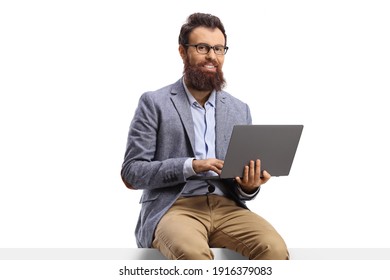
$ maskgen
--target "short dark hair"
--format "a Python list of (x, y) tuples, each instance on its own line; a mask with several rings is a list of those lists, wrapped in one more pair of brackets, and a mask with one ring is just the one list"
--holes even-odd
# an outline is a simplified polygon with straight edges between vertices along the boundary
[(214, 15), (202, 13), (195, 13), (190, 15), (187, 19), (186, 23), (182, 25), (180, 32), (178, 41), (180, 45), (184, 46), (189, 43), (189, 35), (195, 28), (200, 27), (204, 27), (213, 29), (217, 28), (220, 29), (224, 36), (225, 40), (225, 47), (226, 45), (226, 41), (227, 37), (225, 31), (225, 29), (220, 19)]

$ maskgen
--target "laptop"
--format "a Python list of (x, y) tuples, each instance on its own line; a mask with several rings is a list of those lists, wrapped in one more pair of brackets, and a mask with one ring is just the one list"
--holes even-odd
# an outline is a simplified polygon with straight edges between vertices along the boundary
[(273, 176), (285, 176), (289, 175), (301, 136), (303, 129), (303, 125), (235, 125), (233, 129), (224, 162), (224, 165), (220, 175), (212, 176), (203, 176), (199, 175), (193, 176), (189, 179), (203, 180), (218, 179), (230, 179), (243, 176), (244, 165), (249, 165), (250, 160), (261, 159), (261, 169), (265, 170)]

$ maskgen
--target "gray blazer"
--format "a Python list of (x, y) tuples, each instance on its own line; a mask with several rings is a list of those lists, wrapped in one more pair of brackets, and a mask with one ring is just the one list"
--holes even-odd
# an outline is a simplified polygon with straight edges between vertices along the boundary
[[(140, 201), (142, 205), (135, 233), (138, 247), (151, 247), (155, 228), (161, 218), (181, 194), (186, 181), (183, 172), (184, 162), (190, 157), (194, 157), (194, 135), (193, 122), (188, 99), (181, 79), (175, 83), (153, 92), (146, 92), (141, 97), (129, 130), (126, 151), (121, 173), (122, 178), (127, 187), (134, 189), (142, 189), (143, 193)], [(251, 117), (248, 105), (235, 98), (226, 92), (222, 91), (217, 93), (216, 98), (216, 157), (224, 160), (233, 126), (237, 124), (251, 124)], [(246, 198), (240, 196), (237, 190), (237, 184), (232, 180), (224, 180), (225, 186), (231, 193), (231, 197), (244, 207)]]

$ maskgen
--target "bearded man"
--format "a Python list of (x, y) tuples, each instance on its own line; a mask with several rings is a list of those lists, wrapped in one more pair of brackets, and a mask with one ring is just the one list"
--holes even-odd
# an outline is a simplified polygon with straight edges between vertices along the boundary
[(216, 175), (221, 173), (230, 136), (234, 125), (251, 124), (251, 116), (249, 106), (223, 90), (225, 84), (222, 69), (227, 49), (225, 28), (219, 18), (210, 14), (196, 13), (189, 16), (186, 23), (181, 27), (179, 38), (179, 52), (184, 64), (184, 75), (175, 83), (152, 92), (146, 92), (141, 97), (129, 130), (126, 150), (121, 172), (122, 180), (128, 188), (143, 190), (141, 201), (142, 206), (135, 232), (138, 247), (147, 248), (157, 248), (167, 259), (183, 259), (190, 260), (213, 259), (212, 247), (231, 249), (250, 259), (288, 259), (289, 255), (285, 242), (272, 225), (259, 215), (249, 210), (245, 203), (258, 195), (261, 185), (267, 182), (271, 177), (265, 170), (261, 176), (261, 159), (254, 159), (244, 168), (242, 177), (226, 180), (202, 180), (202, 176)]

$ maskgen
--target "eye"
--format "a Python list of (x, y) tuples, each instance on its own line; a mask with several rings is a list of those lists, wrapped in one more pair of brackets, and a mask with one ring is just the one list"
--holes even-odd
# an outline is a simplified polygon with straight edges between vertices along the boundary
[(214, 46), (215, 51), (218, 53), (224, 53), (224, 46), (220, 45), (216, 46)]
[(197, 47), (199, 51), (204, 52), (206, 52), (209, 48), (209, 46), (205, 45), (198, 45)]

